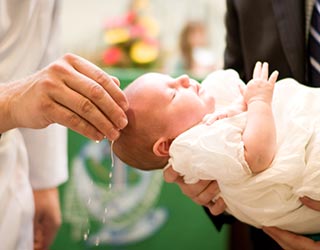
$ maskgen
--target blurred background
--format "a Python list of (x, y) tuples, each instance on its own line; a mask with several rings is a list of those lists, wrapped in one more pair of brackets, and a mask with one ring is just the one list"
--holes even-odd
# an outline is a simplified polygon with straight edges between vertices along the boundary
[[(191, 0), (180, 0), (172, 2), (168, 0), (64, 0), (63, 3), (62, 23), (63, 21), (62, 40), (64, 51), (74, 52), (83, 56), (97, 63), (101, 63), (103, 50), (117, 43), (124, 43), (139, 38), (153, 38), (157, 43), (159, 51), (156, 59), (158, 60), (157, 69), (172, 73), (179, 62), (183, 57), (181, 50), (181, 39), (185, 40), (185, 47), (188, 43), (196, 58), (203, 57), (202, 60), (206, 66), (222, 67), (225, 33), (224, 24), (225, 0), (198, 0), (196, 3)], [(193, 23), (198, 23), (202, 30), (189, 27), (189, 31), (183, 32)], [(135, 20), (130, 14), (134, 13), (138, 16)], [(210, 56), (205, 53), (210, 51)], [(118, 65), (108, 65), (111, 66), (120, 66)], [(118, 38), (117, 42), (114, 37)]]
[[(149, 250), (178, 249), (191, 250), (196, 249), (207, 250), (211, 249), (224, 250), (229, 249), (229, 228), (225, 225), (219, 233), (205, 214), (203, 209), (184, 196), (176, 185), (164, 183), (161, 171), (145, 172), (129, 168), (113, 156), (107, 142), (95, 143), (69, 130), (69, 181), (60, 188), (63, 217), (63, 224), (51, 250), (111, 249), (118, 250)], [(62, 0), (62, 34), (61, 39), (63, 52), (72, 52), (84, 57), (96, 64), (107, 72), (119, 77), (122, 89), (138, 76), (146, 72), (155, 71), (175, 75), (186, 73), (201, 80), (210, 72), (222, 68), (225, 35), (224, 22), (225, 0), (176, 0)]]

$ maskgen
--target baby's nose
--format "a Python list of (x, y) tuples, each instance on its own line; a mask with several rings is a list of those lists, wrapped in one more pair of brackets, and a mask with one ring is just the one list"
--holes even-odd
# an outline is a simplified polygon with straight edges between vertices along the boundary
[(182, 87), (187, 88), (190, 86), (190, 80), (188, 76), (187, 75), (183, 75), (179, 77), (178, 76), (177, 81)]

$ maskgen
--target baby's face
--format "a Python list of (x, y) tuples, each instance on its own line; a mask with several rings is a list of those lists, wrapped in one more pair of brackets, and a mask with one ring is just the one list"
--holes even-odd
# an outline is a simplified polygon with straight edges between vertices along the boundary
[(161, 118), (161, 122), (166, 122), (170, 124), (170, 134), (173, 138), (193, 126), (199, 123), (206, 114), (214, 111), (214, 98), (206, 93), (198, 82), (184, 75), (177, 78), (173, 78), (167, 75), (155, 73), (149, 73), (141, 77), (142, 85), (143, 87), (141, 91), (143, 97), (145, 101), (144, 105), (149, 105), (148, 113), (156, 112), (156, 115)]

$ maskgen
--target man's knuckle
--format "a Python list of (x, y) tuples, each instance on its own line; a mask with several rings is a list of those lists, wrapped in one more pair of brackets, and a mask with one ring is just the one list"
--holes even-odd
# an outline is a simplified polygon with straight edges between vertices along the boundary
[(107, 77), (106, 73), (98, 69), (95, 71), (96, 81), (101, 85), (107, 84), (105, 85), (107, 85), (111, 83), (113, 81), (108, 77)]
[(84, 99), (80, 102), (79, 107), (81, 112), (86, 114), (92, 112), (92, 111), (94, 107), (90, 100), (88, 99)]
[(78, 58), (73, 54), (68, 52), (69, 53), (65, 53), (62, 57), (62, 59), (68, 62), (72, 62)]
[(43, 98), (41, 102), (40, 100), (40, 108), (41, 112), (45, 114), (46, 113), (52, 112), (52, 111), (54, 108), (54, 103), (50, 100), (46, 100), (48, 99)]
[(81, 119), (77, 114), (73, 113), (72, 113), (67, 116), (67, 120), (68, 122), (66, 123), (70, 124), (71, 127), (74, 128), (79, 126), (81, 121)]
[(68, 74), (69, 72), (69, 70), (63, 62), (59, 61), (56, 61), (54, 62), (48, 66), (48, 70), (49, 72), (53, 72), (53, 74), (58, 74), (56, 73), (63, 74)]
[(57, 83), (52, 78), (47, 75), (48, 76), (45, 76), (37, 86), (39, 86), (40, 93), (44, 95), (46, 93), (51, 92), (55, 89), (57, 88)]
[(92, 85), (92, 86), (90, 90), (90, 96), (95, 100), (99, 100), (105, 97), (105, 92), (101, 86), (97, 84), (96, 84)]

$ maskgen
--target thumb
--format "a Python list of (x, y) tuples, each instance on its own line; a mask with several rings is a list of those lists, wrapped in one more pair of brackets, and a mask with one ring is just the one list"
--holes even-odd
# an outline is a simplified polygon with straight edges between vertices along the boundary
[(163, 172), (163, 176), (165, 181), (169, 183), (177, 182), (175, 181), (180, 177), (178, 173), (171, 167), (173, 166), (169, 166), (165, 168)]
[(301, 197), (300, 200), (304, 205), (314, 210), (319, 211), (320, 211), (320, 201), (314, 200), (308, 197), (304, 196), (305, 197)]

